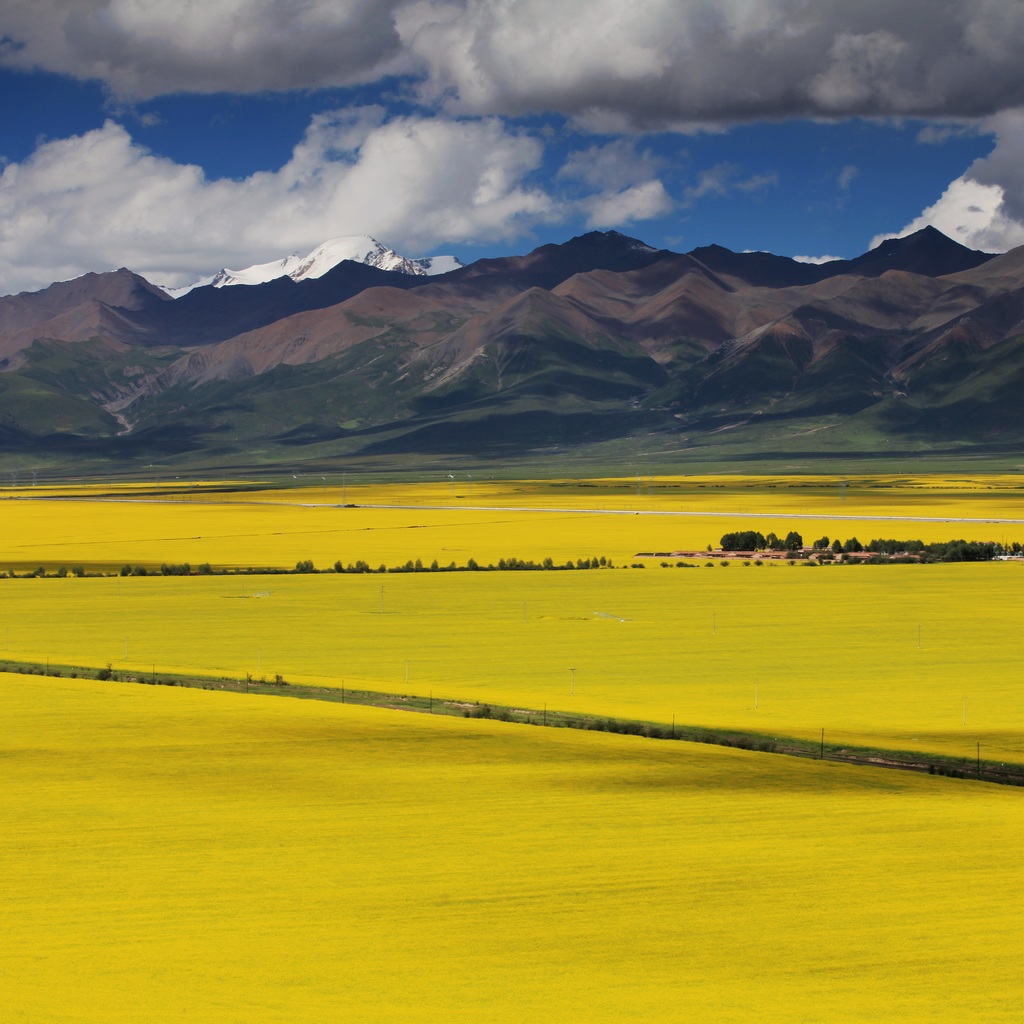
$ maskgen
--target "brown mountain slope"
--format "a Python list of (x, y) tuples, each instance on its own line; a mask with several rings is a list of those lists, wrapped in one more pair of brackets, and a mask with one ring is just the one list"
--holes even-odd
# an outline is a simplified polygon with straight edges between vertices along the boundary
[[(744, 393), (792, 388), (813, 363), (842, 353), (868, 374), (859, 385), (874, 387), (889, 370), (911, 363), (920, 345), (934, 343), (934, 336), (916, 343), (916, 333), (934, 331), (973, 308), (986, 289), (956, 276), (934, 278), (899, 270), (883, 271), (879, 276), (837, 275), (808, 284), (779, 288), (746, 285), (737, 275), (722, 276), (691, 256), (666, 256), (622, 272), (598, 269), (572, 275), (551, 289), (517, 287), (535, 271), (557, 277), (549, 246), (525, 257), (511, 259), (512, 278), (498, 274), (497, 260), (412, 290), (373, 286), (337, 305), (298, 313), (257, 329), (189, 352), (156, 378), (137, 382), (140, 395), (182, 384), (193, 386), (263, 374), (280, 365), (310, 365), (364, 345), (374, 346), (422, 376), (425, 394), (455, 388), (462, 379), (473, 379), (475, 391), (501, 392), (509, 381), (531, 376), (544, 359), (534, 350), (540, 339), (550, 338), (555, 349), (570, 339), (583, 347), (571, 355), (561, 352), (556, 359), (585, 359), (588, 346), (647, 358), (670, 374), (683, 373), (713, 355), (707, 371), (717, 394), (739, 381)], [(634, 364), (628, 374), (637, 380), (653, 381), (660, 371)], [(996, 279), (1003, 280), (1014, 268), (997, 269)], [(856, 348), (870, 337), (870, 351)], [(514, 366), (528, 368), (516, 378)], [(984, 266), (966, 273), (982, 275)]]
[(56, 283), (40, 291), (0, 297), (0, 334), (17, 331), (44, 323), (90, 301), (94, 301), (131, 310), (147, 309), (159, 304), (172, 301), (168, 295), (131, 271), (123, 268), (112, 273), (89, 273), (70, 281)]
[(987, 297), (1019, 287), (1024, 278), (1024, 245), (994, 257), (980, 266), (967, 270), (947, 275), (945, 279), (952, 283), (978, 289)]
[(436, 390), (452, 384), (465, 376), (474, 363), (484, 361), (492, 367), (495, 390), (500, 391), (515, 384), (521, 375), (532, 371), (533, 361), (523, 359), (528, 345), (543, 345), (545, 340), (550, 342), (571, 340), (580, 346), (615, 350), (635, 349), (628, 342), (614, 336), (594, 320), (562, 297), (540, 288), (531, 288), (489, 311), (473, 317), (443, 340), (421, 350), (414, 358), (430, 365), (433, 379), (427, 390)]
[[(713, 246), (685, 256), (658, 251), (615, 233), (594, 233), (518, 257), (484, 261), (436, 280), (401, 281), (387, 272), (343, 266), (315, 282), (200, 290), (172, 303), (142, 288), (131, 274), (103, 275), (35, 297), (16, 296), (3, 304), (0, 381), (10, 401), (29, 411), (40, 385), (116, 413), (141, 436), (176, 435), (181, 445), (336, 445), (340, 451), (402, 450), (472, 450), (482, 442), (469, 425), (486, 423), (487, 444), (511, 451), (531, 438), (557, 444), (560, 430), (581, 442), (663, 431), (712, 432), (728, 424), (793, 424), (823, 416), (832, 427), (853, 415), (864, 430), (928, 432), (942, 418), (942, 438), (955, 437), (951, 408), (977, 438), (1008, 429), (1017, 419), (989, 406), (1007, 402), (1005, 382), (1024, 378), (1024, 284), (1024, 250), (991, 259), (931, 232), (923, 232), (822, 270), (768, 254), (736, 254)], [(48, 438), (46, 413), (30, 429)], [(32, 344), (40, 335), (74, 342)], [(109, 427), (97, 417), (93, 437)], [(108, 344), (78, 344), (98, 337)]]
[(144, 313), (173, 300), (139, 276), (124, 268), (113, 273), (89, 274), (69, 282), (59, 282), (39, 292), (0, 297), (0, 359), (6, 360), (8, 369), (14, 364), (10, 359), (40, 338), (54, 338), (66, 341), (84, 341), (96, 336), (112, 341), (131, 342), (141, 340), (147, 332), (135, 323), (133, 314)]
[(203, 346), (179, 358), (161, 377), (161, 387), (185, 383), (194, 385), (266, 372), (280, 365), (299, 365), (316, 362), (339, 354), (354, 346), (376, 338), (400, 338), (414, 345), (428, 345), (444, 337), (479, 310), (479, 304), (442, 286), (405, 291), (391, 288), (371, 288), (340, 304), (323, 309), (305, 311), (212, 345)]
[(89, 341), (97, 338), (110, 345), (125, 346), (142, 342), (137, 325), (123, 309), (94, 300), (90, 300), (47, 320), (44, 324), (25, 328), (0, 336), (0, 369), (15, 369), (23, 364), (25, 353), (38, 339), (53, 339), (74, 343)]

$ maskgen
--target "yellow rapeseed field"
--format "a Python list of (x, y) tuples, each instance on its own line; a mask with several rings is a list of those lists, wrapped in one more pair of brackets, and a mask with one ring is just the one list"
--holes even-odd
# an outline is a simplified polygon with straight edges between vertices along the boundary
[[(772, 511), (799, 514), (853, 515), (865, 518), (924, 515), (931, 517), (1021, 517), (1024, 512), (1024, 473), (1007, 473), (978, 476), (906, 475), (844, 476), (804, 475), (698, 475), (594, 479), (498, 480), (478, 475), (439, 473), (436, 480), (410, 483), (373, 481), (349, 474), (344, 488), (339, 488), (337, 477), (305, 477), (285, 488), (261, 491), (256, 483), (244, 500), (290, 503), (300, 501), (316, 504), (342, 499), (348, 502), (463, 507), (517, 506), (531, 508), (607, 508), (626, 511), (745, 513)], [(178, 485), (173, 493), (185, 500), (201, 500), (200, 493), (190, 494)]]
[(469, 557), (484, 563), (506, 557), (565, 560), (604, 555), (621, 564), (638, 552), (705, 548), (730, 531), (752, 528), (782, 534), (797, 528), (808, 543), (821, 536), (848, 538), (897, 537), (937, 541), (955, 538), (1024, 542), (1024, 477), (1005, 475), (966, 479), (942, 478), (696, 477), (629, 480), (521, 482), (458, 479), (416, 484), (347, 482), (269, 491), (220, 490), (212, 483), (193, 488), (182, 483), (51, 489), (46, 494), (63, 500), (41, 500), (33, 489), (0, 488), (0, 570), (82, 566), (108, 570), (126, 563), (156, 566), (165, 563), (290, 567), (308, 558), (320, 567), (363, 560), (374, 566), (415, 560), (465, 563)]
[[(829, 741), (972, 755), (981, 741), (986, 758), (1024, 761), (1024, 706), (1018, 696), (1024, 645), (1018, 626), (1020, 564), (861, 567), (721, 566), (662, 569), (656, 557), (646, 568), (564, 572), (0, 580), (1, 657), (147, 672), (171, 670), (288, 679), (540, 707), (811, 737), (825, 729)], [(494, 562), (503, 557), (571, 559), (606, 556), (622, 567), (639, 552), (701, 548), (731, 529), (801, 530), (805, 537), (1024, 540), (1024, 480), (1014, 474), (980, 477), (689, 477), (575, 481), (500, 481), (441, 474), (434, 482), (411, 484), (325, 478), (278, 491), (189, 482), (57, 488), (0, 491), (0, 571), (81, 566), (115, 572), (121, 565), (293, 566), (299, 561), (383, 564)]]
[[(28, 1024), (320, 1024), (329, 1020), (379, 1024), (668, 1022), (854, 1024), (866, 1022), (1007, 1024), (1020, 1020), (1021, 862), (1021, 791), (1014, 789), (685, 744), (242, 695), (0, 674), (0, 807), (0, 952), (3, 1020)], [(209, 609), (199, 597), (194, 622)], [(145, 601), (141, 588), (122, 601)]]
[(974, 756), (978, 740), (987, 759), (1024, 762), (1024, 708), (1020, 684), (1024, 639), (1019, 628), (1022, 563), (807, 567), (780, 566), (542, 572), (88, 578), (0, 580), (0, 659), (106, 666), (135, 673), (178, 671), (273, 678), (506, 704), (701, 725), (741, 728), (776, 735), (816, 737), (824, 727), (828, 741)]

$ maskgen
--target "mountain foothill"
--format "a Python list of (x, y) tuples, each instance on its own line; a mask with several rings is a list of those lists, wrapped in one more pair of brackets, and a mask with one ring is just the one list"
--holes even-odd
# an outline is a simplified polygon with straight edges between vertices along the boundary
[(255, 460), (461, 456), (487, 458), (607, 450), (624, 442), (666, 452), (842, 453), (1000, 450), (1024, 441), (1024, 247), (998, 256), (966, 248), (930, 227), (851, 258), (814, 265), (763, 252), (734, 252), (714, 244), (680, 255), (614, 232), (593, 232), (519, 256), (481, 260), (464, 267), (451, 258), (433, 270), (387, 269), (347, 257), (312, 276), (283, 276), (225, 287), (202, 282), (173, 296), (127, 269), (91, 274), (38, 291), (0, 298), (0, 448), (54, 461), (78, 456), (151, 462), (156, 457), (240, 466)]

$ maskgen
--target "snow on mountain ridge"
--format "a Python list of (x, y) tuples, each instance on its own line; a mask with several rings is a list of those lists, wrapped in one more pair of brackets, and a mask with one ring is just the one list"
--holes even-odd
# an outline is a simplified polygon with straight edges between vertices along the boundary
[(176, 298), (197, 288), (207, 286), (220, 287), (261, 284), (286, 276), (296, 281), (320, 278), (343, 260), (363, 263), (381, 269), (419, 276), (433, 276), (449, 272), (465, 265), (454, 256), (442, 256), (412, 259), (400, 255), (370, 236), (348, 236), (328, 239), (304, 257), (294, 254), (279, 260), (251, 266), (241, 270), (225, 269), (186, 286), (164, 288), (166, 292)]

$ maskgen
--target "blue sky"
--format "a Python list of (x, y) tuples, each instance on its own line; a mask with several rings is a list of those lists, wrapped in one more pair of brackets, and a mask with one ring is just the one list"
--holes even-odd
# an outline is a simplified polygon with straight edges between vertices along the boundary
[(1024, 7), (1016, 0), (970, 0), (946, 6), (920, 0), (891, 3), (787, 0), (374, 0), (185, 0), (162, 8), (144, 0), (11, 0), (0, 13), (0, 90), (5, 98), (0, 134), (0, 294), (126, 265), (163, 284), (182, 284), (226, 266), (237, 268), (311, 249), (330, 236), (370, 234), (409, 257), (451, 253), (465, 260), (518, 252), (592, 229), (615, 229), (680, 252), (711, 243), (810, 258), (855, 256), (886, 236), (932, 223), (971, 247), (1001, 251), (1024, 242)]

